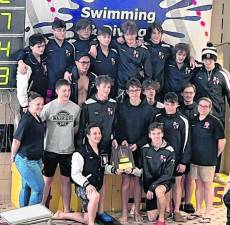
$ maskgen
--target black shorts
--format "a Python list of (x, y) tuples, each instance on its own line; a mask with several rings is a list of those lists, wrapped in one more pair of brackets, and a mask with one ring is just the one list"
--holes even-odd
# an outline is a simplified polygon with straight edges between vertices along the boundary
[(45, 151), (44, 154), (43, 159), (44, 167), (43, 172), (44, 176), (49, 177), (53, 177), (55, 173), (57, 166), (59, 163), (60, 171), (60, 172), (62, 176), (71, 177), (71, 166), (72, 154), (59, 154)]
[[(155, 192), (156, 186), (154, 190), (154, 192), (153, 199), (150, 200), (146, 198), (146, 211), (149, 211), (157, 209), (157, 198), (155, 194)], [(166, 187), (166, 193), (169, 192), (172, 186), (172, 184), (170, 183), (163, 183), (165, 184), (161, 184), (157, 186), (163, 185)]]

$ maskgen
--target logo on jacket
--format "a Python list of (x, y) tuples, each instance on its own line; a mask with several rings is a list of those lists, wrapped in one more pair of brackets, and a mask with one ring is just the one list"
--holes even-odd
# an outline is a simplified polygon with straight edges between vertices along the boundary
[(74, 116), (69, 113), (69, 112), (63, 110), (57, 113), (57, 114), (52, 116), (52, 121), (56, 123), (58, 126), (62, 127), (66, 126), (70, 123), (74, 121)]
[(136, 50), (133, 51), (133, 56), (134, 58), (138, 58), (139, 56), (139, 52)]
[(185, 74), (189, 74), (191, 71), (191, 69), (187, 67), (186, 66), (185, 73)]
[(108, 115), (113, 115), (113, 108), (109, 107), (107, 109)]
[(160, 155), (160, 161), (162, 162), (166, 162), (166, 156), (162, 155)]
[(158, 56), (162, 61), (165, 57), (165, 54), (163, 52), (159, 51)]
[(174, 129), (178, 129), (179, 127), (179, 123), (175, 121), (173, 123), (173, 127)]
[(71, 54), (70, 51), (66, 49), (66, 55), (68, 58)]
[(114, 58), (111, 58), (111, 64), (114, 65), (115, 65), (116, 62)]
[(213, 77), (213, 84), (218, 85), (220, 81), (219, 78), (215, 77)]
[(210, 128), (210, 123), (209, 122), (205, 122), (203, 128), (207, 129)]

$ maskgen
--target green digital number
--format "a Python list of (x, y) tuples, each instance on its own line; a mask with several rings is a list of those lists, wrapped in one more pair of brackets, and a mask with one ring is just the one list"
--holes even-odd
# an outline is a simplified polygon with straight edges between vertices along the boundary
[(11, 42), (9, 41), (7, 41), (7, 44), (5, 48), (4, 46), (3, 48), (2, 43), (0, 40), (0, 51), (6, 51), (6, 57), (9, 57), (10, 55)]
[(10, 12), (3, 12), (1, 13), (0, 14), (2, 16), (6, 16), (7, 18), (7, 30), (10, 30), (11, 28), (12, 17), (12, 13)]
[[(9, 82), (10, 68), (8, 67), (0, 67), (0, 85), (5, 86), (7, 86)], [(3, 73), (1, 72), (2, 70), (3, 72)]]

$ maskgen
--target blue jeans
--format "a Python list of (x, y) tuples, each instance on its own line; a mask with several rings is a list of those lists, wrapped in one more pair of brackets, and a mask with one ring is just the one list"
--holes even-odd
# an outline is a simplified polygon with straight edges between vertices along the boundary
[(20, 207), (23, 207), (28, 205), (32, 205), (36, 204), (41, 203), (43, 194), (44, 184), (43, 176), (41, 171), (42, 161), (40, 160), (29, 160), (25, 157), (21, 157), (18, 153), (15, 158), (15, 163), (18, 170), (22, 178), (22, 188), (20, 192), (19, 201)]

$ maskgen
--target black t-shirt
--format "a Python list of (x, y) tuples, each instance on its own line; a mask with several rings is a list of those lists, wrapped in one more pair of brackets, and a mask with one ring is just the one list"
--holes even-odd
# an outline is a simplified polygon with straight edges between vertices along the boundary
[(20, 121), (17, 129), (13, 137), (21, 142), (21, 144), (18, 150), (18, 154), (21, 156), (26, 157), (30, 160), (37, 160), (41, 159), (43, 153), (44, 147), (44, 129), (43, 124), (39, 116), (37, 121), (32, 114), (30, 112), (26, 112), (22, 117)]
[(205, 119), (201, 120), (199, 120), (199, 116), (198, 114), (191, 122), (191, 140), (192, 154), (192, 158), (191, 162), (194, 164), (202, 166), (215, 166), (217, 162), (218, 146), (218, 139), (222, 139), (225, 138), (224, 131), (224, 129), (219, 119), (211, 115), (208, 115)]

